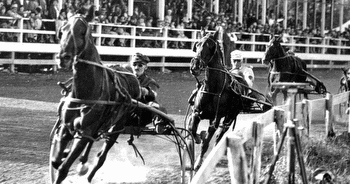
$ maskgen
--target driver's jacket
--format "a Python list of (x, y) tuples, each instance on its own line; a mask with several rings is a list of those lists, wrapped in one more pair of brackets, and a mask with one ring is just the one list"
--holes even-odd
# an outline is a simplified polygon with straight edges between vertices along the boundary
[(145, 74), (145, 73), (138, 77), (138, 81), (139, 80), (141, 87), (147, 88), (146, 89), (148, 90), (148, 94), (144, 96), (141, 97), (141, 101), (145, 103), (151, 102), (152, 101), (156, 101), (157, 92), (156, 94), (156, 92), (160, 87), (155, 80)]

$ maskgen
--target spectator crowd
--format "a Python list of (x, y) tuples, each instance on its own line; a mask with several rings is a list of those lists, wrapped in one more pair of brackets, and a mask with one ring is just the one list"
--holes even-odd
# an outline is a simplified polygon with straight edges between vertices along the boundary
[[(130, 26), (137, 26), (136, 31), (136, 36), (141, 36), (162, 37), (164, 33), (164, 28), (168, 28), (167, 37), (181, 38), (181, 41), (169, 41), (167, 47), (181, 49), (190, 47), (190, 43), (185, 40), (193, 37), (192, 32), (185, 29), (201, 29), (202, 27), (208, 30), (216, 30), (217, 26), (221, 26), (225, 28), (227, 33), (235, 40), (246, 41), (251, 39), (251, 33), (256, 33), (255, 41), (262, 42), (266, 42), (269, 38), (263, 35), (274, 33), (295, 36), (295, 39), (288, 41), (296, 43), (307, 43), (305, 38), (310, 37), (309, 44), (319, 45), (326, 38), (338, 38), (349, 39), (350, 35), (350, 26), (343, 32), (329, 30), (323, 37), (319, 27), (302, 29), (300, 21), (295, 21), (292, 15), (288, 18), (278, 17), (271, 11), (267, 16), (266, 24), (262, 24), (261, 18), (252, 13), (245, 14), (241, 23), (234, 19), (232, 3), (222, 4), (218, 14), (213, 13), (209, 8), (210, 6), (206, 0), (197, 0), (193, 2), (192, 17), (187, 17), (187, 1), (183, 0), (165, 0), (165, 15), (164, 20), (160, 20), (150, 14), (150, 11), (156, 11), (152, 5), (155, 1), (149, 1), (149, 6), (139, 6), (135, 5), (132, 16), (129, 16), (128, 9), (127, 0), (100, 0), (100, 7), (96, 14), (95, 23), (103, 23), (102, 33), (107, 34), (123, 35), (119, 38), (103, 38), (100, 45), (111, 46), (130, 46), (130, 39), (126, 38), (131, 35), (131, 30)], [(0, 18), (0, 28), (17, 28), (19, 25), (19, 19), (26, 18), (23, 22), (23, 28), (34, 30), (49, 30), (56, 31), (69, 17), (73, 16), (79, 7), (87, 7), (93, 4), (94, 0), (63, 0), (63, 4), (61, 9), (59, 9), (58, 0), (0, 0), (0, 17), (11, 17), (11, 19)], [(57, 39), (54, 35), (50, 35), (31, 33), (27, 33), (23, 35), (23, 42), (57, 43)], [(137, 40), (136, 45), (142, 47), (162, 47), (164, 42), (160, 40), (155, 41), (145, 40)], [(14, 33), (0, 33), (0, 41), (16, 41), (19, 37)], [(248, 45), (237, 44), (236, 47), (241, 50), (250, 50), (252, 46)], [(338, 45), (337, 41), (330, 39), (326, 39), (328, 45)], [(311, 53), (318, 53), (322, 50), (317, 47), (309, 49)], [(254, 49), (261, 51), (265, 50), (264, 45), (259, 45)], [(306, 48), (296, 47), (295, 52), (304, 52)], [(331, 53), (335, 53), (337, 49), (328, 49), (327, 52)], [(283, 29), (283, 21), (287, 21), (287, 29)], [(348, 40), (342, 44), (349, 46)], [(52, 21), (43, 21), (43, 19), (52, 19)]]

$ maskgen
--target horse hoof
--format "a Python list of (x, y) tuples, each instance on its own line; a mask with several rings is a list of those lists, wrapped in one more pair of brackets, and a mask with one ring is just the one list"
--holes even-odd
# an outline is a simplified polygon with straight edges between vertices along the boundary
[(194, 168), (195, 173), (196, 172), (200, 169), (201, 165), (200, 163), (200, 165), (196, 165)]
[(200, 137), (203, 141), (206, 137), (207, 135), (207, 132), (205, 131), (201, 131), (200, 133)]
[(200, 144), (201, 143), (201, 139), (199, 135), (195, 135), (197, 136), (194, 136), (194, 140), (196, 144)]
[(52, 160), (51, 164), (53, 168), (57, 170), (62, 163), (63, 162), (53, 161)]
[(79, 176), (83, 176), (84, 175), (88, 172), (89, 168), (88, 164), (79, 163), (77, 167), (77, 172)]

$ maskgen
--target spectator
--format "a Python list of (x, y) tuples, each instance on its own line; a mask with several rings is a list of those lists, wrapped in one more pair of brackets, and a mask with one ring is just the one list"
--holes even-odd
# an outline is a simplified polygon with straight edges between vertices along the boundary
[(38, 0), (38, 3), (41, 8), (41, 17), (44, 17), (44, 15), (47, 16), (48, 10), (46, 0)]
[(113, 19), (112, 14), (108, 14), (107, 16), (106, 23), (109, 24), (113, 24)]
[[(154, 32), (154, 36), (157, 37), (163, 37), (163, 22), (162, 20), (158, 20), (157, 23), (157, 27), (160, 29), (156, 29)], [(155, 40), (155, 42), (154, 47), (157, 48), (162, 48), (163, 46), (164, 41), (162, 40)]]
[(127, 22), (127, 17), (124, 16), (120, 16), (119, 19), (118, 23), (121, 25), (127, 25), (128, 21)]
[(99, 23), (101, 23), (106, 24), (107, 22), (106, 23), (107, 16), (107, 12), (106, 8), (101, 8), (100, 13), (98, 17), (99, 19)]
[[(8, 28), (10, 27), (7, 19), (0, 19), (0, 28)], [(7, 39), (8, 33), (0, 32), (0, 41), (7, 41)], [(9, 16), (6, 13), (6, 8), (5, 6), (1, 6), (0, 9), (0, 16)]]
[(67, 19), (68, 19), (73, 16), (75, 15), (75, 9), (73, 5), (70, 5), (67, 12)]
[[(101, 41), (101, 45), (114, 46), (114, 44), (115, 38), (107, 38), (103, 37)], [(112, 26), (102, 26), (102, 33), (105, 34), (109, 34), (116, 35), (117, 33), (113, 31), (112, 30)]]
[(7, 11), (7, 14), (15, 19), (19, 19), (23, 18), (22, 16), (18, 14), (18, 4), (12, 4), (11, 7), (11, 9)]
[[(29, 20), (27, 24), (28, 29), (33, 30), (37, 29), (39, 25), (36, 24), (36, 19), (37, 19), (35, 11), (31, 11), (31, 12), (29, 16)], [(37, 34), (35, 33), (28, 33), (27, 39), (25, 39), (26, 41), (31, 42), (35, 42), (39, 41), (37, 39)]]
[(164, 22), (169, 23), (170, 24), (173, 20), (172, 21), (173, 17), (172, 15), (173, 11), (171, 9), (167, 9), (166, 14), (164, 18)]
[(18, 14), (23, 17), (27, 17), (29, 14), (30, 13), (24, 10), (24, 6), (22, 5), (19, 6)]
[[(46, 28), (48, 30), (56, 31), (57, 32), (61, 25), (61, 21), (60, 23), (57, 22), (61, 20), (58, 20), (60, 13), (60, 11), (58, 7), (58, 2), (57, 0), (53, 0), (49, 8), (48, 13), (48, 18), (55, 20), (55, 22), (47, 22), (46, 25), (47, 25)], [(50, 36), (52, 37), (51, 39), (52, 41), (55, 40), (55, 42), (59, 42), (58, 41), (53, 35)]]
[(126, 39), (124, 36), (130, 36), (130, 34), (128, 32), (124, 31), (124, 29), (120, 27), (118, 28), (117, 29), (117, 34), (119, 35), (123, 35), (123, 37), (124, 38), (120, 38), (117, 40), (117, 44), (116, 45), (118, 46), (125, 47), (129, 44), (126, 42), (130, 39)]
[[(176, 43), (176, 48), (183, 49), (189, 49), (188, 42), (183, 41), (179, 41), (177, 42)], [(184, 39), (188, 39), (188, 38), (184, 33), (182, 30), (180, 33), (179, 31), (179, 34), (177, 38)]]
[(10, 10), (13, 3), (12, 4), (12, 0), (4, 0), (4, 5), (6, 9), (6, 11)]
[(118, 22), (118, 16), (115, 14), (114, 14), (112, 19), (112, 23), (115, 25), (116, 25), (120, 24)]
[[(8, 16), (6, 13), (6, 7), (4, 6), (0, 6), (0, 16), (5, 17), (3, 16)], [(8, 22), (7, 21), (6, 19), (0, 19), (0, 24), (4, 22)]]
[(6, 12), (6, 7), (4, 6), (4, 2), (1, 0), (0, 1), (0, 10), (1, 10), (3, 6), (5, 9), (5, 14)]
[(39, 5), (39, 3), (35, 0), (30, 0), (28, 4), (27, 11), (35, 11), (35, 10)]
[(59, 17), (60, 11), (58, 6), (58, 2), (57, 0), (53, 0), (51, 6), (50, 4), (49, 13), (49, 18), (52, 19), (57, 20)]
[(56, 23), (56, 28), (57, 30), (64, 25), (64, 24), (67, 20), (67, 18), (66, 11), (63, 9), (61, 9), (58, 16)]
[(249, 27), (255, 23), (259, 22), (258, 21), (255, 15), (256, 14), (250, 13), (249, 12), (246, 23), (247, 27)]

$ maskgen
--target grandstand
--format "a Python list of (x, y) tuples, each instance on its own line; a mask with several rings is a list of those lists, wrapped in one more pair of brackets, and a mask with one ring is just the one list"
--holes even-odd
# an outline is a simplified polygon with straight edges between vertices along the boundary
[[(229, 1), (220, 0), (213, 4), (206, 1), (162, 0), (153, 1), (131, 0), (126, 1), (122, 0), (116, 2), (111, 8), (107, 1), (96, 1), (92, 2), (98, 7), (97, 18), (91, 24), (96, 45), (104, 63), (111, 64), (122, 64), (128, 61), (129, 56), (137, 50), (150, 56), (152, 61), (149, 66), (158, 67), (162, 69), (174, 67), (189, 67), (189, 61), (194, 55), (191, 49), (198, 38), (200, 26), (212, 31), (218, 26), (224, 26), (229, 34), (237, 38), (236, 48), (244, 51), (245, 62), (257, 67), (267, 67), (260, 62), (271, 33), (284, 34), (286, 39), (285, 48), (295, 51), (296, 55), (307, 61), (309, 68), (339, 68), (347, 66), (350, 53), (349, 40), (350, 30), (346, 28), (344, 32), (325, 30), (327, 26), (325, 17), (326, 11), (326, 3), (318, 2), (321, 9), (320, 16), (321, 26), (313, 28), (308, 26), (307, 13), (308, 8), (303, 8), (299, 25), (289, 19), (284, 21), (283, 17), (290, 17), (287, 13), (291, 6), (291, 1), (245, 1), (241, 0)], [(48, 66), (56, 71), (56, 55), (59, 49), (58, 41), (55, 36), (58, 25), (62, 25), (69, 15), (73, 6), (59, 0), (57, 6), (46, 4), (47, 13), (40, 13), (43, 7), (26, 13), (21, 17), (0, 14), (0, 64), (14, 71), (16, 65), (29, 65)], [(55, 18), (49, 17), (51, 6), (61, 11)], [(339, 23), (343, 21), (343, 3), (338, 5), (339, 15)], [(30, 25), (40, 19), (42, 26), (38, 29)], [(309, 7), (308, 1), (302, 1), (299, 7)], [(273, 12), (281, 12), (282, 18), (273, 16)], [(271, 18), (274, 23), (270, 25)], [(31, 13), (34, 17), (27, 16)], [(86, 1), (84, 5), (91, 3)], [(278, 5), (270, 7), (274, 3)], [(327, 28), (333, 28), (332, 24)], [(294, 0), (293, 4), (299, 1)]]

